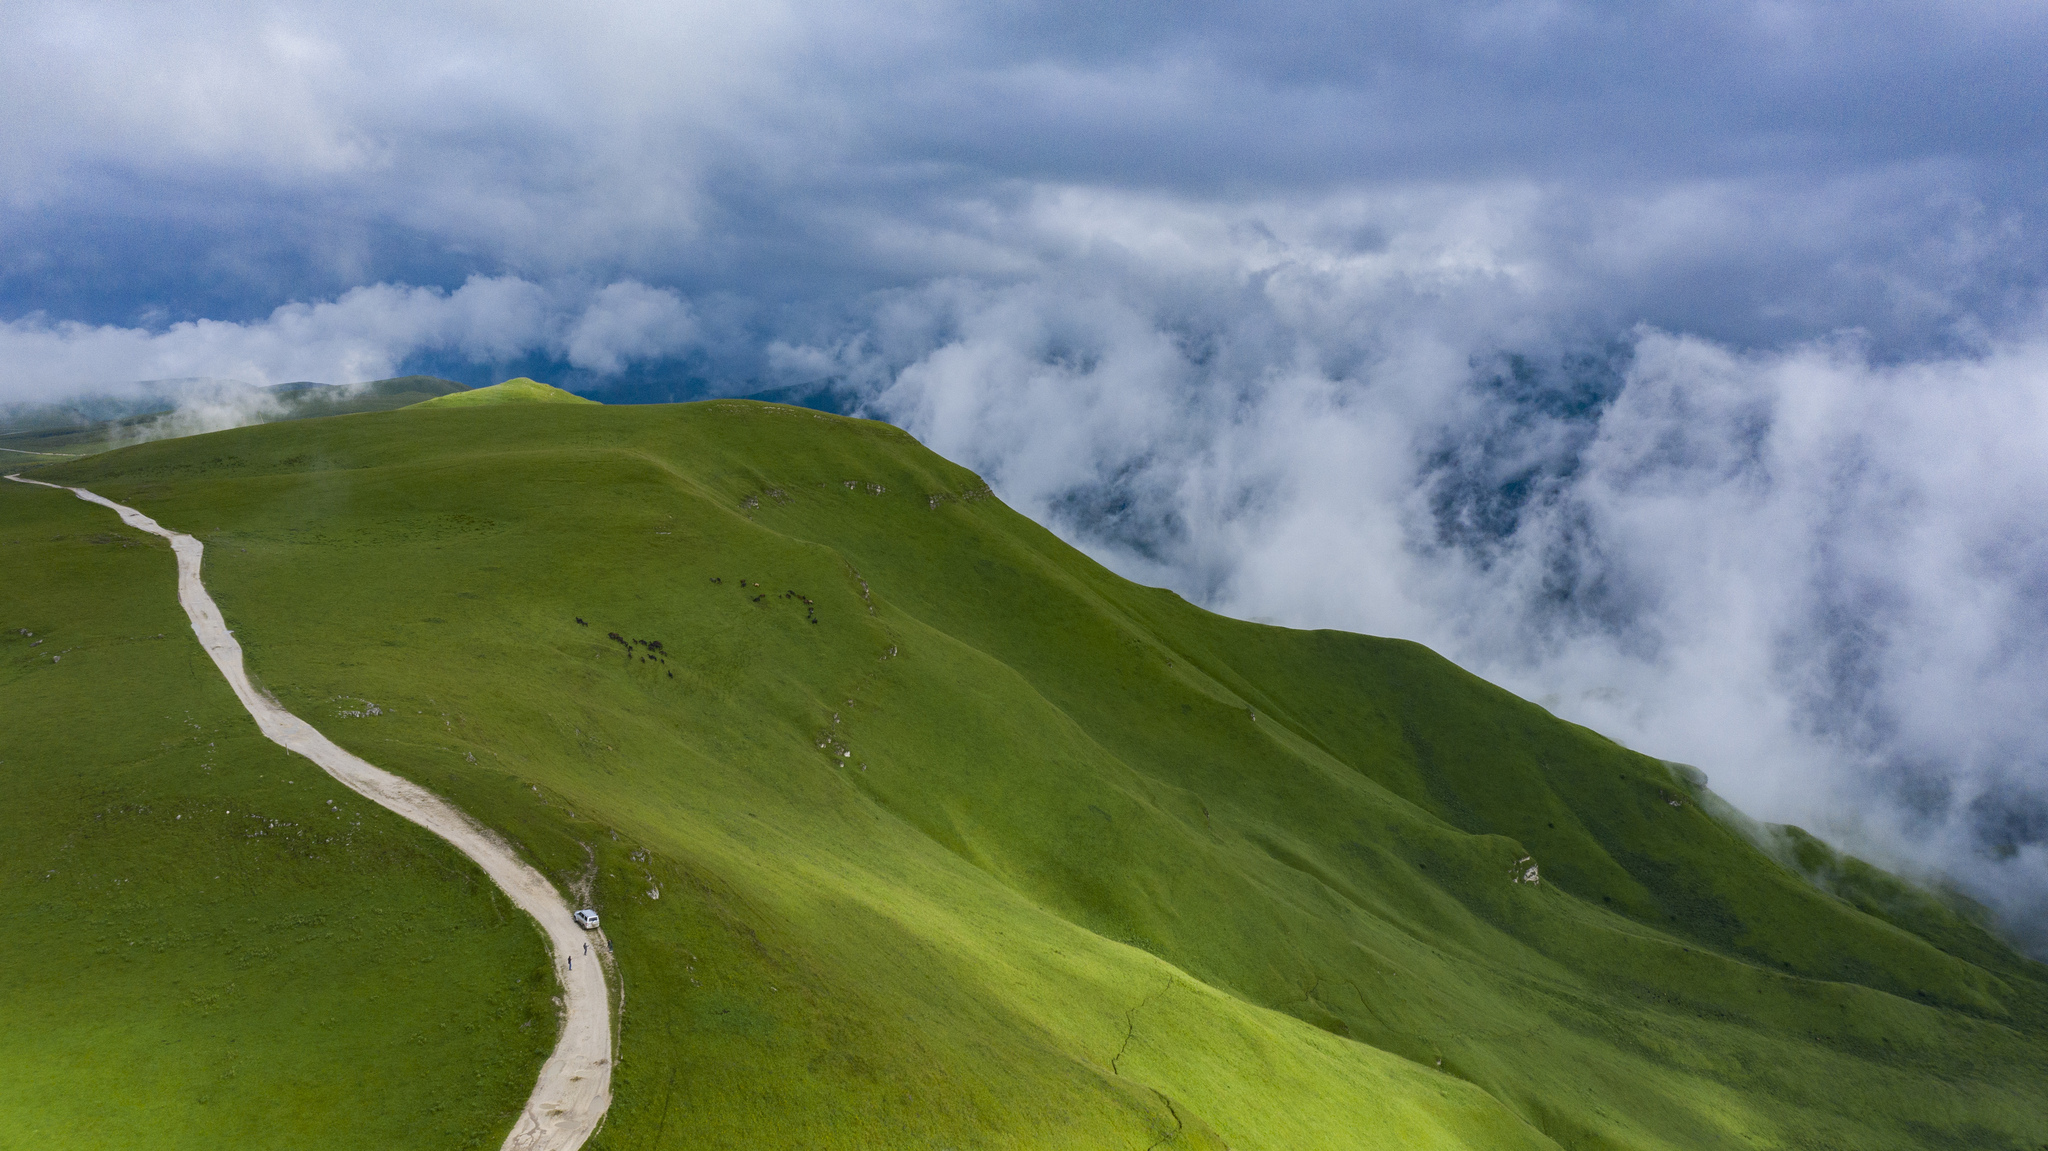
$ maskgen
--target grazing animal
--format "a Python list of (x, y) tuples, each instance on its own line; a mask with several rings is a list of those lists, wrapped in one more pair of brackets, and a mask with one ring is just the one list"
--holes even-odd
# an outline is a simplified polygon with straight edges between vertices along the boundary
[(575, 622), (581, 626), (588, 626), (585, 620), (580, 617), (575, 617)]

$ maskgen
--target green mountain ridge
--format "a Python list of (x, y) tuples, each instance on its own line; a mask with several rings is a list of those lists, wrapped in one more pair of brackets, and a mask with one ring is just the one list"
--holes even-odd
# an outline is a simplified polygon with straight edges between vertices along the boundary
[[(614, 1105), (596, 1147), (1467, 1147), (1471, 1148), (2048, 1147), (2048, 973), (1930, 894), (1791, 832), (1774, 858), (1688, 773), (1556, 718), (1412, 643), (1232, 621), (1106, 572), (893, 426), (730, 399), (671, 406), (433, 405), (150, 443), (29, 473), (92, 488), (206, 542), (206, 578), (267, 690), (344, 746), (449, 797), (602, 912), (625, 986)], [(506, 1033), (479, 1022), (428, 1070), (455, 1092)], [(0, 770), (56, 779), (46, 742), (0, 745)], [(64, 673), (22, 650), (0, 684), (12, 699)], [(406, 1009), (427, 1019), (474, 1003), (422, 986)], [(14, 908), (62, 923), (80, 892)], [(246, 1099), (300, 1099), (302, 1086), (250, 1083)], [(168, 557), (132, 595), (169, 597)], [(336, 1112), (330, 1141), (361, 1146), (359, 1122)], [(63, 827), (14, 830), (61, 856)], [(141, 571), (147, 546), (91, 554)], [(173, 945), (157, 952), (157, 980), (188, 959)], [(13, 506), (65, 498), (41, 489), (4, 494)], [(133, 843), (173, 832), (137, 815)], [(103, 944), (58, 935), (57, 956)]]

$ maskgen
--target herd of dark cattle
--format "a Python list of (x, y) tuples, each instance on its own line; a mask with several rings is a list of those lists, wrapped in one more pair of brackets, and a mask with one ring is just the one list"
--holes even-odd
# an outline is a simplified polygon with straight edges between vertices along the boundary
[(814, 601), (792, 590), (785, 592), (783, 598), (800, 600), (806, 607), (808, 621), (813, 624), (817, 624), (818, 620), (816, 616)]
[[(797, 600), (806, 605), (808, 622), (815, 624), (819, 623), (815, 610), (815, 604), (813, 600), (793, 590), (786, 590), (780, 598)], [(763, 586), (760, 582), (741, 579), (738, 585), (743, 589), (750, 587), (759, 588)], [(752, 603), (763, 603), (767, 597), (765, 592), (750, 597)], [(723, 580), (719, 577), (711, 577), (710, 583), (721, 584)]]
[[(660, 640), (628, 639), (615, 631), (607, 633), (607, 637), (623, 647), (629, 660), (637, 658), (643, 662), (655, 662), (665, 667), (666, 663), (664, 644)], [(580, 626), (590, 626), (582, 617), (575, 617), (575, 622)], [(674, 678), (674, 672), (668, 669), (666, 673), (669, 678)], [(636, 647), (645, 649), (644, 654), (636, 649)]]
[[(666, 667), (665, 648), (661, 640), (629, 639), (614, 631), (607, 633), (607, 637), (622, 646), (630, 661), (636, 659), (642, 662), (653, 662)], [(793, 590), (786, 590), (780, 598), (797, 600), (806, 606), (807, 620), (814, 625), (818, 623), (814, 600)], [(766, 597), (765, 592), (751, 597), (752, 602), (761, 603)], [(590, 625), (581, 617), (574, 617), (576, 625), (586, 627)], [(750, 582), (743, 579), (738, 582), (742, 589), (749, 587)], [(724, 582), (718, 577), (711, 577), (711, 583), (718, 584)], [(674, 678), (674, 670), (665, 670), (668, 678)], [(750, 585), (759, 588), (760, 584), (756, 581)]]

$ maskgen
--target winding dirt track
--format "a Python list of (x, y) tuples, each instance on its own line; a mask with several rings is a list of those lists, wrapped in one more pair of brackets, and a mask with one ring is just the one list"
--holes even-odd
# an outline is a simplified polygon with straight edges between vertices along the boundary
[(543, 875), (520, 860), (507, 844), (435, 794), (346, 752), (249, 683), (240, 648), (200, 580), (202, 544), (191, 536), (166, 530), (151, 518), (81, 488), (66, 488), (9, 474), (8, 480), (69, 491), (79, 498), (112, 509), (130, 526), (170, 540), (177, 558), (178, 595), (199, 640), (267, 739), (311, 760), (352, 790), (443, 837), (479, 865), (511, 900), (539, 923), (553, 952), (556, 972), (564, 987), (562, 1037), (543, 1068), (526, 1106), (503, 1145), (504, 1151), (576, 1151), (599, 1125), (610, 1103), (611, 1043), (607, 989), (596, 953), (573, 967), (563, 960), (580, 956), (592, 936), (574, 925), (569, 905)]

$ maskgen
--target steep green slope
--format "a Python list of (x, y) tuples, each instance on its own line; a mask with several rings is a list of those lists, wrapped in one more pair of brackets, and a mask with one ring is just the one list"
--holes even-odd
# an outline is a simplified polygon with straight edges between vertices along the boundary
[(553, 1039), (552, 979), (537, 931), (459, 855), (262, 739), (192, 637), (176, 601), (169, 546), (64, 493), (0, 482), (0, 770), (8, 800), (0, 810), (0, 915), (14, 937), (0, 957), (0, 1146), (202, 1148), (495, 1147), (532, 1085), (533, 1069)]
[[(659, 408), (426, 407), (154, 444), (37, 472), (88, 484), (209, 542), (208, 579), (263, 681), (287, 704), (363, 756), (452, 796), (567, 884), (588, 878), (617, 950), (625, 997), (614, 1113), (592, 1146), (1819, 1147), (2037, 1147), (2048, 1143), (2048, 998), (2043, 971), (1930, 900), (1902, 910), (1823, 893), (1714, 818), (1682, 775), (1513, 698), (1410, 643), (1240, 624), (1115, 577), (995, 501), (981, 482), (889, 427), (771, 405), (724, 401)], [(338, 697), (376, 701), (379, 717), (340, 718)]]

